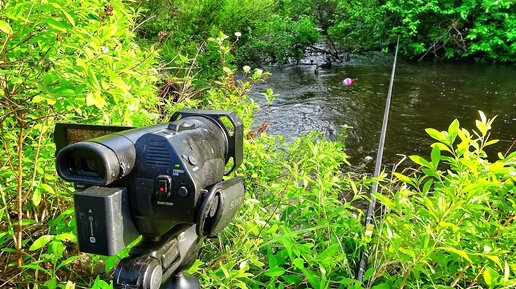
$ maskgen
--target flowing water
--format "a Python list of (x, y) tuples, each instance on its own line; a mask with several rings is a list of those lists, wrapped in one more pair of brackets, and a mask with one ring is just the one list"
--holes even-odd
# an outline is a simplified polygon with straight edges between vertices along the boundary
[[(291, 138), (313, 130), (323, 132), (329, 139), (338, 139), (341, 126), (348, 125), (347, 136), (344, 142), (352, 165), (360, 165), (368, 155), (374, 159), (366, 166), (371, 167), (376, 155), (391, 70), (392, 59), (378, 58), (351, 62), (314, 73), (314, 66), (309, 65), (277, 67), (271, 69), (272, 75), (270, 79), (254, 91), (254, 98), (262, 108), (256, 119), (256, 125), (265, 122), (270, 126), (267, 133), (281, 135)], [(423, 130), (429, 127), (444, 131), (454, 119), (458, 119), (463, 127), (470, 129), (475, 128), (475, 119), (479, 118), (478, 110), (482, 111), (489, 117), (498, 116), (494, 123), (492, 137), (502, 140), (492, 150), (505, 153), (516, 139), (516, 67), (511, 65), (493, 65), (466, 63), (445, 64), (441, 63), (411, 63), (399, 61), (397, 65), (392, 101), (383, 161), (384, 165), (394, 165), (402, 158), (399, 154), (407, 155), (418, 154), (429, 157), (432, 140)], [(263, 98), (258, 95), (268, 87), (272, 88), (277, 97), (269, 106), (265, 105)], [(340, 82), (347, 77), (359, 79), (350, 87), (341, 86)]]

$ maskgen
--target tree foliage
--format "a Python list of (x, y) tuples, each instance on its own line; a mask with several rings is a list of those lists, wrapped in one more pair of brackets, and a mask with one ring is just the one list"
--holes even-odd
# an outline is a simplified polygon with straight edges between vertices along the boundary
[[(493, 1), (470, 0), (466, 1), (439, 0), (425, 1), (420, 0), (408, 1), (393, 0), (385, 1), (369, 0), (365, 1), (349, 0), (306, 0), (298, 1), (286, 0), (238, 1), (221, 1), (199, 0), (192, 2), (154, 0), (146, 4), (149, 12), (144, 15), (148, 20), (142, 27), (141, 34), (150, 39), (155, 39), (160, 30), (170, 36), (163, 43), (163, 55), (170, 59), (179, 54), (194, 56), (200, 43), (209, 36), (215, 36), (219, 31), (232, 32), (240, 31), (242, 36), (235, 51), (237, 63), (270, 61), (283, 63), (290, 58), (298, 60), (303, 57), (305, 50), (322, 39), (327, 45), (327, 51), (336, 57), (343, 51), (351, 52), (390, 49), (399, 35), (401, 40), (401, 52), (414, 59), (432, 58), (438, 60), (471, 58), (480, 61), (490, 61), (514, 63), (516, 59), (515, 33), (516, 29), (515, 2), (511, 0)], [(192, 46), (192, 38), (196, 44)]]
[[(56, 121), (69, 121), (133, 125), (148, 124), (157, 118), (157, 105), (160, 101), (155, 96), (156, 88), (152, 85), (158, 78), (156, 71), (151, 69), (156, 62), (156, 52), (151, 49), (143, 51), (134, 41), (134, 25), (135, 11), (129, 9), (120, 1), (107, 2), (98, 0), (81, 1), (54, 0), (50, 1), (0, 1), (0, 134), (2, 147), (0, 157), (0, 180), (2, 232), (0, 236), (0, 244), (14, 244), (17, 254), (13, 255), (7, 249), (6, 262), (10, 263), (15, 260), (19, 269), (45, 273), (49, 274), (46, 286), (54, 288), (56, 280), (55, 270), (64, 266), (59, 263), (67, 257), (63, 243), (73, 241), (71, 211), (63, 216), (60, 204), (70, 198), (67, 187), (59, 186), (54, 171), (54, 159), (55, 147), (52, 141), (53, 126)], [(44, 223), (61, 215), (62, 223), (56, 222), (42, 238), (32, 225)], [(46, 254), (32, 255), (25, 252), (38, 249), (49, 243), (49, 250)], [(54, 263), (54, 271), (37, 264), (50, 260)], [(37, 279), (29, 278), (21, 281), (38, 283)]]

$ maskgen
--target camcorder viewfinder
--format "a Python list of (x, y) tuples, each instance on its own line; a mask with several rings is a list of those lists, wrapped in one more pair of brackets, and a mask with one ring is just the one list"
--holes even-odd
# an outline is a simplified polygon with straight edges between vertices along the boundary
[(242, 177), (223, 179), (237, 169), (242, 162), (243, 154), (243, 122), (234, 111), (181, 110), (172, 116), (170, 122), (141, 128), (70, 124), (56, 124), (54, 139), (56, 146), (56, 168), (59, 176), (75, 185), (74, 201), (79, 248), (83, 252), (104, 255), (114, 255), (141, 236), (143, 241), (131, 249), (130, 256), (120, 261), (114, 273), (114, 288), (200, 288), (198, 279), (180, 272), (191, 266), (197, 257), (204, 238), (216, 236), (230, 223), (244, 199), (245, 187)]

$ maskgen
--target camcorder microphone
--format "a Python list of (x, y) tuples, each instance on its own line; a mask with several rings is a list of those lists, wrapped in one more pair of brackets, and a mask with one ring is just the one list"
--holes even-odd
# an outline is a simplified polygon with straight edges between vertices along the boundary
[(243, 202), (245, 193), (245, 185), (242, 177), (224, 178), (239, 167), (243, 158), (243, 122), (234, 111), (181, 110), (173, 115), (168, 123), (141, 128), (56, 123), (54, 138), (56, 145), (56, 169), (61, 178), (75, 184), (74, 200), (79, 248), (82, 252), (104, 255), (115, 255), (141, 235), (142, 239), (118, 265), (114, 274), (114, 287), (151, 289), (164, 288), (200, 288), (198, 278), (182, 273), (196, 260), (205, 237), (214, 237), (223, 230), (230, 222)]

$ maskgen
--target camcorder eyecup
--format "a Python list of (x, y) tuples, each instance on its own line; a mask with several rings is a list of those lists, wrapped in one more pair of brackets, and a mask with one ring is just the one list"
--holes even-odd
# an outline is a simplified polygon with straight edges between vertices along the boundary
[(61, 178), (67, 181), (89, 185), (105, 186), (111, 184), (116, 180), (129, 174), (135, 165), (136, 153), (133, 142), (121, 135), (113, 134), (107, 136), (103, 136), (92, 140), (80, 142), (66, 146), (57, 153), (56, 160), (56, 165), (57, 171)]
[(63, 148), (56, 156), (56, 165), (57, 171), (60, 177), (67, 181), (83, 184), (105, 186), (117, 179), (120, 173), (120, 167), (118, 159), (115, 153), (110, 149), (103, 145), (92, 142), (80, 142)]

